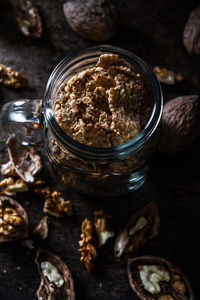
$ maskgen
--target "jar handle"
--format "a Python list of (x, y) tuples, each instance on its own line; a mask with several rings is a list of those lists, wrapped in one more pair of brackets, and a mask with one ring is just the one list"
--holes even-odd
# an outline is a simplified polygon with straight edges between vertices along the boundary
[(11, 136), (15, 138), (22, 144), (26, 145), (30, 144), (33, 145), (38, 144), (43, 140), (42, 134), (43, 130), (42, 119), (42, 99), (31, 100), (23, 99), (21, 100), (11, 101), (5, 104), (2, 108), (0, 115), (0, 132), (1, 136), (0, 140), (0, 150), (4, 149), (7, 138)]

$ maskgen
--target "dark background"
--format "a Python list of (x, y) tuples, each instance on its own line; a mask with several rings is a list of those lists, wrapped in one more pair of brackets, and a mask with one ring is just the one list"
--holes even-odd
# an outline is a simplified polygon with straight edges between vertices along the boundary
[[(155, 158), (147, 181), (140, 190), (124, 196), (106, 199), (96, 199), (82, 196), (69, 190), (64, 190), (66, 197), (72, 200), (75, 210), (75, 215), (61, 220), (50, 216), (50, 233), (46, 241), (42, 243), (35, 240), (36, 244), (48, 249), (62, 257), (70, 269), (74, 280), (77, 300), (120, 299), (138, 299), (129, 286), (126, 265), (119, 264), (115, 261), (113, 253), (114, 240), (110, 240), (106, 246), (101, 250), (96, 268), (96, 272), (92, 275), (87, 272), (79, 261), (78, 243), (81, 223), (85, 217), (93, 218), (93, 210), (102, 208), (108, 213), (112, 214), (113, 218), (110, 223), (113, 230), (117, 233), (121, 229), (131, 212), (153, 200), (158, 204), (161, 218), (160, 238), (152, 241), (142, 249), (141, 254), (158, 255), (167, 259), (179, 266), (185, 273), (191, 281), (195, 295), (195, 299), (200, 299), (199, 279), (200, 275), (200, 224), (200, 140), (197, 140), (189, 149), (173, 157), (167, 157), (158, 153)], [(188, 55), (183, 45), (182, 36), (184, 26), (191, 10), (198, 5), (200, 1), (178, 1), (170, 0), (134, 1), (120, 0), (117, 5), (120, 12), (121, 26), (117, 34), (109, 43), (133, 51), (152, 66), (158, 65), (182, 73), (186, 80), (173, 86), (163, 86), (164, 102), (181, 95), (200, 94), (200, 57)], [(65, 56), (80, 48), (86, 47), (96, 44), (79, 36), (71, 30), (65, 20), (62, 10), (62, 1), (35, 1), (39, 9), (42, 18), (44, 31), (42, 39), (38, 40), (24, 37), (19, 31), (14, 20), (9, 1), (0, 0), (0, 63), (10, 66), (26, 75), (29, 79), (29, 87), (16, 90), (12, 88), (0, 86), (0, 104), (16, 99), (25, 98), (31, 99), (42, 98), (47, 80), (55, 65)], [(40, 279), (34, 260), (35, 253), (22, 246), (20, 241), (0, 245), (0, 300), (23, 300), (36, 299), (36, 291), (39, 285)], [(43, 204), (41, 199), (30, 192), (17, 196), (17, 200), (22, 204), (28, 213), (30, 224), (30, 237), (33, 229), (43, 215), (42, 209)], [(63, 189), (63, 186), (58, 186), (46, 163), (43, 174), (53, 186)], [(0, 153), (0, 162), (6, 162), (6, 153)]]

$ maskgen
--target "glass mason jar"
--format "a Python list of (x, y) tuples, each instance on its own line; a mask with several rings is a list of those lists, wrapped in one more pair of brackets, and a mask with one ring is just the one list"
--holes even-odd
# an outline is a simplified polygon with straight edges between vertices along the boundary
[[(162, 92), (158, 81), (150, 67), (142, 60), (134, 54), (126, 50), (113, 46), (101, 45), (90, 48), (81, 50), (65, 58), (57, 65), (49, 78), (43, 100), (21, 100), (9, 102), (4, 106), (0, 117), (1, 129), (6, 137), (10, 135), (15, 136), (22, 144), (37, 144), (42, 138), (47, 155), (54, 170), (55, 176), (59, 175), (63, 183), (80, 191), (98, 196), (106, 195), (105, 196), (122, 194), (139, 188), (145, 181), (158, 140), (161, 116), (162, 112)], [(112, 54), (117, 54), (124, 59), (130, 69), (134, 72), (140, 73), (142, 81), (148, 92), (151, 108), (151, 114), (149, 119), (143, 130), (141, 130), (137, 136), (120, 145), (107, 148), (98, 148), (82, 144), (74, 140), (63, 131), (55, 119), (52, 107), (55, 98), (60, 86), (69, 78), (78, 72), (87, 68), (94, 66), (97, 62), (100, 55), (105, 53)]]

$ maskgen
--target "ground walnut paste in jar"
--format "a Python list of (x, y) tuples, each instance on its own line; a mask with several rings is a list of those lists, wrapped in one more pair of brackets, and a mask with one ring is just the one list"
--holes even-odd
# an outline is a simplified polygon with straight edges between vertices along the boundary
[(141, 79), (141, 75), (130, 70), (126, 65), (123, 59), (120, 59), (118, 55), (112, 54), (102, 54), (99, 58), (96, 66), (84, 70), (72, 76), (62, 87), (59, 91), (53, 105), (54, 116), (62, 129), (71, 137), (80, 143), (95, 147), (107, 147), (116, 146), (124, 143), (137, 135), (145, 126), (150, 116), (150, 105), (147, 92)]
[(157, 142), (162, 106), (162, 98), (159, 84), (150, 68), (141, 60), (133, 54), (125, 50), (109, 46), (99, 46), (80, 51), (73, 56), (61, 62), (50, 78), (51, 84), (48, 84), (45, 96), (46, 111), (51, 110), (52, 114), (46, 114), (46, 136), (45, 143), (48, 157), (64, 183), (83, 192), (99, 195), (114, 195), (124, 193), (139, 188), (145, 181), (152, 156)]

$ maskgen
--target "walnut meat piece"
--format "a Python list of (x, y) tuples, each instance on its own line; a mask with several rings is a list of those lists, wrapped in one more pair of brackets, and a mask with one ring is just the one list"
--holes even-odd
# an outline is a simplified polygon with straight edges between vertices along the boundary
[(62, 197), (62, 193), (58, 191), (55, 191), (51, 192), (50, 187), (45, 187), (47, 188), (37, 189), (35, 191), (37, 194), (38, 192), (40, 196), (45, 199), (43, 210), (44, 213), (48, 213), (54, 216), (59, 217), (63, 217), (66, 215), (71, 216), (73, 213), (73, 208), (70, 200), (66, 200)]
[(181, 74), (173, 72), (173, 71), (168, 70), (165, 68), (160, 68), (159, 66), (155, 66), (153, 69), (154, 73), (155, 71), (156, 76), (161, 83), (166, 83), (164, 84), (172, 85), (176, 83), (177, 82), (181, 82), (183, 80), (183, 76)]
[(42, 34), (42, 24), (40, 16), (37, 8), (33, 5), (32, 0), (11, 0), (11, 3), (13, 7), (15, 17), (19, 28), (22, 33), (26, 36), (36, 38), (40, 38)]
[(193, 292), (190, 283), (186, 277), (181, 270), (169, 262), (159, 257), (149, 256), (142, 256), (128, 260), (128, 271), (129, 281), (132, 288), (136, 293), (140, 299), (147, 300), (194, 300)]
[(0, 187), (5, 187), (5, 189), (0, 192), (0, 195), (12, 196), (16, 196), (17, 193), (21, 192), (25, 192), (29, 190), (28, 187), (25, 182), (21, 179), (14, 180), (13, 178), (9, 177), (4, 179), (0, 182)]
[(94, 241), (94, 230), (92, 222), (86, 218), (82, 223), (81, 229), (82, 231), (81, 236), (80, 234), (81, 239), (79, 242), (80, 249), (79, 250), (81, 254), (80, 262), (83, 262), (88, 272), (92, 272), (94, 269), (94, 265), (97, 258), (97, 252), (95, 246), (93, 245)]
[(5, 65), (1, 64), (0, 65), (0, 85), (1, 83), (4, 84), (6, 86), (10, 86), (16, 88), (18, 88), (23, 87), (28, 85), (28, 79), (24, 76), (18, 72), (13, 70), (11, 67), (6, 67)]
[(161, 295), (163, 296), (159, 296), (158, 299), (159, 300), (174, 300), (174, 298), (173, 298), (169, 295)]
[(28, 218), (25, 211), (19, 203), (12, 199), (4, 196), (0, 196), (0, 242), (5, 242), (15, 240), (24, 237), (26, 237), (28, 233)]
[(95, 218), (94, 223), (95, 229), (98, 236), (98, 246), (100, 247), (104, 245), (107, 241), (110, 238), (114, 237), (114, 232), (110, 231), (109, 228), (107, 220), (111, 218), (111, 216), (107, 215), (102, 211), (104, 210), (99, 210), (101, 211), (95, 211), (94, 214)]
[(15, 139), (11, 138), (9, 138), (7, 142), (8, 150), (9, 157), (13, 167), (20, 178), (26, 182), (34, 182), (34, 176), (41, 170), (42, 166), (41, 158), (40, 157), (32, 146), (24, 146), (18, 143)]
[(161, 288), (159, 284), (162, 281), (170, 282), (170, 275), (168, 271), (164, 268), (161, 267), (163, 266), (151, 265), (144, 265), (139, 267), (139, 273), (141, 281), (142, 284), (145, 290), (152, 294), (156, 294), (161, 292)]
[(2, 165), (1, 170), (1, 174), (5, 176), (12, 176), (17, 177), (18, 175), (15, 170), (10, 160), (9, 162), (6, 162), (8, 163)]
[(83, 0), (71, 1), (71, 0), (66, 2), (63, 6), (64, 15), (70, 26), (74, 31), (83, 36), (89, 39), (97, 41), (104, 41), (108, 40), (113, 37), (116, 32), (118, 28), (119, 24), (118, 20), (119, 20), (115, 7), (110, 0)]
[(47, 261), (43, 261), (41, 264), (41, 268), (43, 275), (47, 277), (51, 284), (53, 282), (58, 288), (62, 286), (64, 284), (64, 280), (63, 278), (56, 267), (54, 265)]

